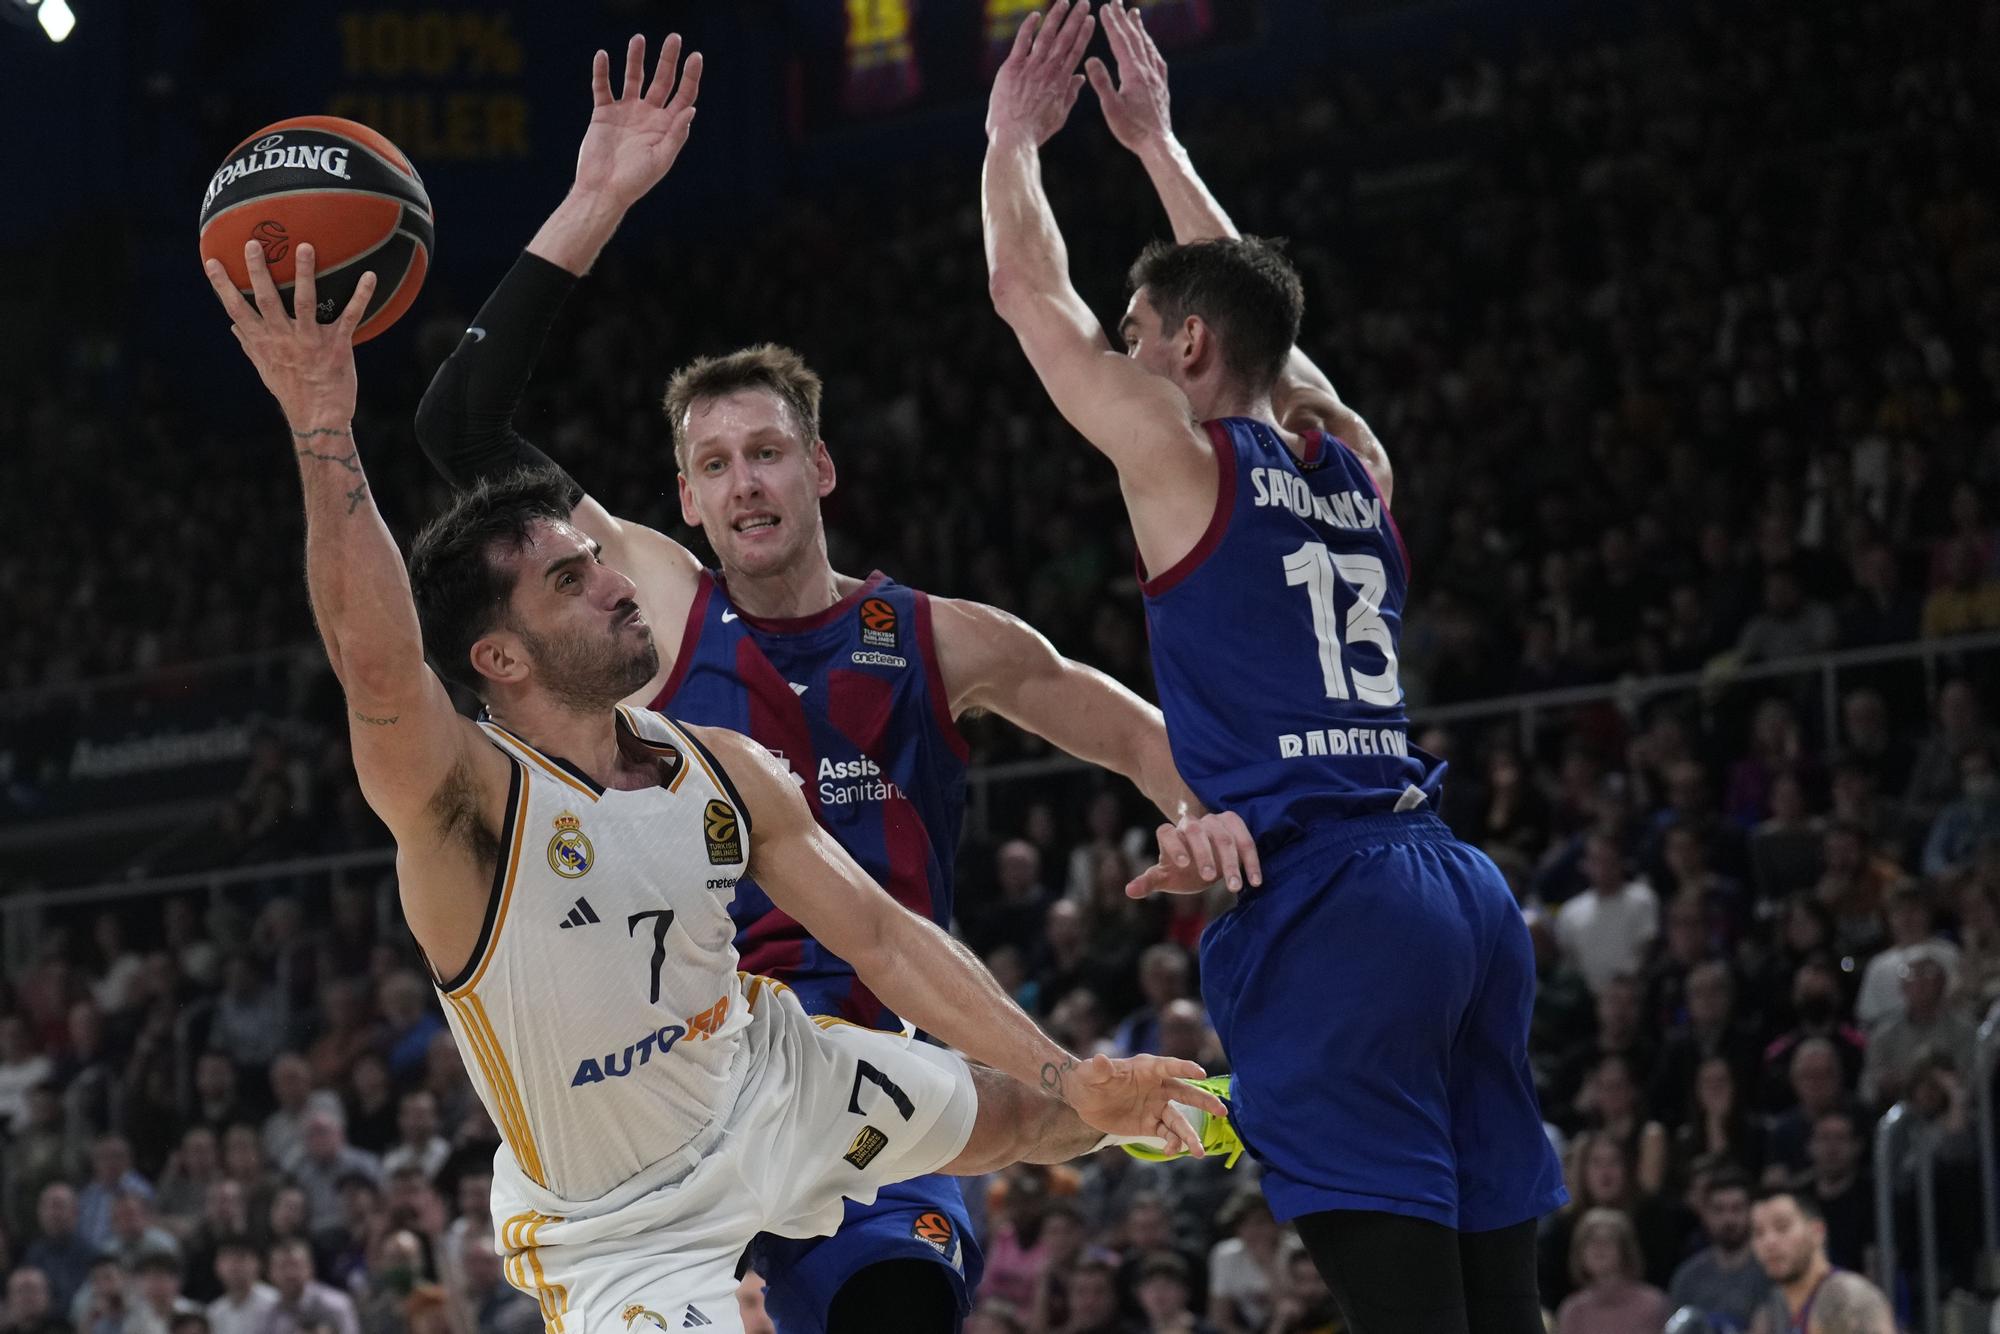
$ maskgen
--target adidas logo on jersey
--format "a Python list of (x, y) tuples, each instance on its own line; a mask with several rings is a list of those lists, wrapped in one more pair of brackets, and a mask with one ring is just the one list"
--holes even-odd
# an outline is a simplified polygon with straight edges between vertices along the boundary
[(601, 920), (586, 898), (579, 897), (565, 919), (558, 924), (562, 930), (592, 924), (598, 924)]
[(714, 1321), (707, 1316), (698, 1308), (691, 1305), (687, 1309), (682, 1326), (684, 1328), (693, 1328), (713, 1325)]

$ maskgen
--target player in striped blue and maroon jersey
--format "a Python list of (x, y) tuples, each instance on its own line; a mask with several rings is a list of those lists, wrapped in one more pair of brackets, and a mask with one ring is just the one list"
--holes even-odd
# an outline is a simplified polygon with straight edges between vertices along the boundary
[[(819, 432), (820, 381), (794, 353), (767, 345), (697, 362), (674, 375), (666, 401), (684, 519), (702, 529), (718, 560), (713, 570), (668, 536), (618, 518), (582, 494), (571, 519), (636, 586), (644, 614), (676, 652), (634, 700), (688, 722), (740, 729), (786, 759), (820, 822), (896, 900), (946, 926), (953, 919), (952, 868), (962, 817), (966, 754), (954, 720), (973, 709), (992, 711), (1075, 755), (1128, 777), (1206, 849), (1211, 832), (1248, 839), (1240, 821), (1200, 812), (1173, 766), (1159, 712), (1103, 674), (1059, 656), (1042, 636), (1010, 614), (976, 603), (932, 597), (875, 573), (861, 579), (832, 569), (819, 504), (836, 484), (833, 459)], [(656, 153), (659, 108), (639, 93), (644, 45), (633, 39), (624, 101), (603, 95), (579, 155), (576, 181), (437, 374), (418, 414), (418, 438), (446, 478), (459, 485), (550, 461), (513, 428), (512, 417), (556, 310), (634, 204), (672, 165)], [(783, 1334), (815, 1331), (937, 1334), (957, 1328), (981, 1265), (956, 1181), (930, 1176), (886, 1190), (873, 1206), (853, 1206), (834, 1239), (763, 1239), (752, 1256)], [(744, 879), (733, 907), (745, 967), (789, 982), (810, 1012), (874, 1027), (901, 1026), (849, 969)]]
[[(1544, 1136), (1526, 1045), (1536, 977), (1526, 925), (1500, 872), (1437, 818), (1444, 766), (1410, 744), (1397, 653), (1410, 569), (1391, 515), (1393, 473), (1380, 440), (1297, 345), (1305, 295), (1298, 274), (1275, 245), (1238, 235), (1171, 133), (1165, 63), (1133, 10), (1060, 1), (1024, 23), (990, 96), (983, 211), (992, 298), (1060, 411), (1115, 467), (1142, 563), (1142, 587), (1160, 698), (1180, 770), (1209, 806), (1243, 814), (1262, 854), (1265, 878), (1203, 932), (1202, 993), (1230, 1061), (1233, 1126), (1265, 1170), (1261, 1183), (1277, 1217), (1294, 1223), (1356, 1334), (1540, 1334), (1534, 1243), (1538, 1217), (1566, 1199), (1558, 1163)], [(1093, 84), (1112, 134), (1139, 157), (1167, 209), (1177, 243), (1151, 245), (1134, 266), (1119, 350), (1070, 282), (1065, 245), (1041, 182), (1040, 146), (1062, 127), (1085, 81)], [(1118, 82), (1101, 61), (1077, 72), (1099, 15), (1118, 65)], [(1189, 888), (1171, 865), (1147, 873), (1153, 888)]]

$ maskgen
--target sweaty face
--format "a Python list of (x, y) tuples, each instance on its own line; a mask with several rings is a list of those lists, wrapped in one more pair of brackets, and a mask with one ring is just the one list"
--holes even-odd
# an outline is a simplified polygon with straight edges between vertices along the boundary
[(834, 471), (825, 447), (810, 438), (795, 413), (774, 391), (748, 388), (719, 398), (697, 400), (690, 406), (683, 430), (687, 453), (679, 481), (684, 519), (702, 528), (725, 573), (737, 572), (761, 578), (785, 570), (815, 548), (820, 527), (819, 500), (834, 488)]
[[(518, 639), (535, 681), (566, 707), (583, 711), (611, 706), (644, 686), (658, 669), (659, 657), (652, 630), (639, 609), (631, 580), (602, 562), (595, 545), (566, 523), (539, 523), (531, 530), (529, 541), (511, 557), (516, 578), (505, 626)], [(496, 637), (490, 637), (474, 648), (477, 655)]]
[(1783, 1284), (1795, 1282), (1806, 1274), (1823, 1240), (1824, 1226), (1810, 1220), (1790, 1197), (1781, 1196), (1753, 1205), (1751, 1212), (1752, 1246), (1757, 1261), (1774, 1283)]

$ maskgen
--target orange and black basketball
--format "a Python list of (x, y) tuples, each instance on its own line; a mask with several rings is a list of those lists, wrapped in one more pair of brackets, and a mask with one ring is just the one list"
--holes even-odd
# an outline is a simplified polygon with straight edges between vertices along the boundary
[(406, 156), (388, 138), (357, 122), (330, 116), (305, 116), (273, 123), (240, 143), (210, 179), (200, 213), (200, 251), (204, 260), (216, 258), (246, 297), (252, 292), (244, 258), (246, 241), (257, 240), (289, 310), (296, 248), (304, 242), (314, 246), (319, 321), (328, 324), (338, 317), (365, 271), (377, 273), (377, 289), (354, 338), (358, 344), (384, 331), (409, 308), (426, 276), (434, 236), (432, 207), (421, 180)]

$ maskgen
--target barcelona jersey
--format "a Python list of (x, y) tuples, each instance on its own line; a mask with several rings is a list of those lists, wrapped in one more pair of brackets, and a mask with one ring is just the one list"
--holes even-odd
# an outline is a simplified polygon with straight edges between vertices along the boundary
[[(749, 735), (788, 765), (814, 815), (861, 867), (902, 905), (948, 929), (953, 911), (953, 866), (963, 817), (967, 748), (953, 721), (931, 642), (930, 602), (927, 595), (874, 573), (854, 592), (821, 613), (782, 621), (755, 617), (736, 608), (718, 574), (703, 572), (672, 673), (652, 707), (680, 721), (728, 728)], [(743, 969), (781, 979), (796, 991), (807, 1010), (881, 1029), (902, 1026), (844, 962), (813, 938), (747, 875), (739, 883), (732, 911)]]

